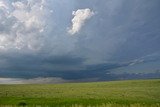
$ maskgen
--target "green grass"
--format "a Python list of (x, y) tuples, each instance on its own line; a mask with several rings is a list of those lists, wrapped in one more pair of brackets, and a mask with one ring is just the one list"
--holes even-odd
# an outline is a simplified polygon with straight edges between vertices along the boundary
[(153, 80), (141, 80), (121, 81), (105, 82), (83, 83), (77, 83), (55, 84), (42, 84), (14, 85), (0, 85), (0, 107), (2, 107), (5, 105), (10, 105), (14, 106), (19, 105), (25, 105), (29, 106), (40, 105), (43, 107), (45, 106), (62, 107), (60, 106), (69, 107), (81, 107), (86, 106), (91, 107), (95, 106), (100, 107), (132, 107), (160, 107), (160, 79), (157, 79)]

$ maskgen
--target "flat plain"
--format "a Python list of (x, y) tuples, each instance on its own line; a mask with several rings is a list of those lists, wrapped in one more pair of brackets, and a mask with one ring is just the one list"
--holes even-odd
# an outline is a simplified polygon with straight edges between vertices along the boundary
[(8, 107), (25, 106), (52, 107), (160, 107), (160, 79), (151, 79), (149, 80), (134, 80), (122, 81), (100, 82), (76, 83), (53, 84), (30, 84), (4, 85), (0, 85), (0, 107)]

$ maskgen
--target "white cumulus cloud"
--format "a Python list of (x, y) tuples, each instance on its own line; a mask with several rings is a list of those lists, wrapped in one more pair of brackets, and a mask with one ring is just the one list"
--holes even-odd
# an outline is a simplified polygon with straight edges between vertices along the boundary
[(7, 8), (6, 4), (2, 1), (0, 1), (0, 8), (2, 9), (3, 8)]
[(39, 49), (43, 46), (42, 42), (44, 35), (45, 28), (47, 24), (47, 18), (45, 18), (51, 14), (50, 11), (51, 11), (47, 5), (48, 5), (47, 1), (43, 0), (30, 0), (22, 1), (18, 0), (16, 1), (4, 0), (0, 0), (0, 50), (5, 49), (5, 50), (14, 49), (22, 49), (26, 48), (31, 50), (35, 50)]
[(88, 8), (85, 9), (78, 9), (77, 11), (73, 11), (72, 14), (74, 16), (72, 20), (72, 25), (68, 31), (69, 34), (73, 35), (78, 32), (79, 32), (83, 25), (85, 24), (86, 20), (90, 19), (94, 14), (95, 13)]

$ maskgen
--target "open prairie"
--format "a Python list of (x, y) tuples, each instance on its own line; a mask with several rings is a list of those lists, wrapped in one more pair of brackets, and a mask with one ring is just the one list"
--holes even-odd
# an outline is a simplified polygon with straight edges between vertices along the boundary
[(82, 106), (89, 107), (95, 106), (98, 107), (114, 107), (118, 106), (127, 107), (160, 107), (160, 79), (155, 79), (153, 80), (136, 80), (122, 81), (104, 82), (82, 83), (76, 83), (54, 84), (35, 84), (13, 85), (0, 85), (0, 103), (1, 107), (6, 106), (8, 107), (13, 106), (45, 106), (62, 107), (60, 106), (67, 107), (84, 107)]

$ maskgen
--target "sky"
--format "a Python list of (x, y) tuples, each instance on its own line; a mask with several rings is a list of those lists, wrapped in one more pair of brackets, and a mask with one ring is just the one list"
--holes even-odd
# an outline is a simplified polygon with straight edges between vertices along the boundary
[(42, 82), (46, 81), (55, 83), (60, 82), (92, 80), (96, 81), (101, 75), (105, 75), (107, 73), (135, 73), (139, 72), (144, 73), (160, 71), (160, 11), (160, 0), (82, 0), (9, 0), (0, 0), (0, 83), (25, 83), (27, 82), (32, 83), (32, 81)]

